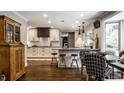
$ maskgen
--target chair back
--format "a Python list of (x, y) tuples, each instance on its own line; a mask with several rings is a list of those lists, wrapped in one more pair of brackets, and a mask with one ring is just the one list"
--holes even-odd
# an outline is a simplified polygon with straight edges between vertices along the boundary
[(82, 65), (86, 65), (85, 64), (84, 58), (86, 53), (99, 53), (100, 50), (91, 51), (89, 50), (84, 50), (86, 49), (82, 50), (79, 52), (81, 63)]
[(89, 51), (87, 50), (81, 50), (79, 53), (80, 58), (82, 66), (83, 65), (85, 64), (84, 58), (85, 56), (85, 53), (89, 53)]
[(88, 75), (93, 76), (95, 76), (96, 79), (104, 79), (105, 73), (105, 72), (106, 58), (104, 56), (100, 55), (97, 53), (86, 53), (85, 56), (84, 60), (85, 59), (86, 70)]

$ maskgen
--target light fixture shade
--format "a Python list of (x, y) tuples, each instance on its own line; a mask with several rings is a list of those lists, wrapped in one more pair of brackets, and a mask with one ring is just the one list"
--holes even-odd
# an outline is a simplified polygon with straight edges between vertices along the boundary
[(86, 22), (82, 22), (82, 33), (85, 33), (84, 27), (84, 23)]
[(79, 28), (79, 33), (78, 33), (80, 36), (80, 26), (78, 26)]

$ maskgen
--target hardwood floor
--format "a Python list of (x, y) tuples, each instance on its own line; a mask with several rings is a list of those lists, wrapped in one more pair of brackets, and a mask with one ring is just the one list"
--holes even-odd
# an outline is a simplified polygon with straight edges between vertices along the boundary
[[(56, 65), (50, 66), (50, 61), (38, 61), (40, 60), (36, 61), (30, 61), (32, 60), (28, 61), (28, 66), (26, 68), (26, 74), (24, 75), (19, 79), (17, 80), (22, 81), (79, 81), (81, 80), (80, 71), (79, 71), (76, 69), (71, 69), (59, 68), (58, 69)], [(83, 80), (87, 80), (84, 78), (86, 78), (84, 75)]]

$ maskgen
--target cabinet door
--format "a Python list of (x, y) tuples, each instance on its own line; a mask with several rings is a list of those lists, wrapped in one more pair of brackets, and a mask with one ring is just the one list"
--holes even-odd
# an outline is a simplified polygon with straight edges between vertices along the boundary
[(14, 42), (14, 25), (12, 24), (8, 21), (6, 21), (6, 27), (5, 38), (6, 42), (10, 43)]
[(20, 42), (20, 27), (19, 26), (15, 26), (15, 31), (14, 36), (15, 40), (14, 38), (15, 42)]
[(38, 48), (38, 57), (42, 57), (42, 48)]
[(37, 57), (38, 56), (38, 52), (37, 48), (33, 47), (32, 49), (31, 47), (31, 57)]
[(45, 57), (50, 57), (51, 53), (50, 55), (50, 48), (45, 48), (44, 55), (45, 53)]
[(13, 55), (14, 59), (14, 65), (13, 63), (14, 67), (14, 80), (18, 79), (24, 72), (24, 48), (22, 47), (17, 47), (15, 48), (14, 49), (14, 57)]
[(51, 41), (59, 41), (59, 36), (60, 38), (59, 31), (60, 30), (55, 29), (51, 29), (50, 31), (50, 35)]
[(29, 41), (39, 41), (39, 38), (37, 36), (37, 29), (30, 29), (29, 32)]
[(38, 48), (38, 57), (50, 57), (51, 55), (50, 48)]
[(45, 55), (45, 49), (47, 48), (42, 48), (41, 51), (42, 54), (40, 55), (43, 57), (45, 57), (46, 53)]

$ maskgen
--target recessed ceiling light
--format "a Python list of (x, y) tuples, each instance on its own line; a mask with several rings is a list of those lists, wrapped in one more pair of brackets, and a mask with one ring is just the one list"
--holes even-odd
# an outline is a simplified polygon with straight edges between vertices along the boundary
[(43, 18), (44, 16), (45, 18), (49, 16), (47, 14), (43, 14)]
[(85, 16), (83, 15), (85, 14), (80, 14), (81, 17)]
[(52, 21), (48, 20), (48, 23), (51, 24), (51, 22)]
[(73, 29), (76, 27), (72, 26)]
[(50, 26), (50, 28), (54, 28), (54, 26)]
[(75, 23), (79, 23), (79, 21), (75, 21)]

